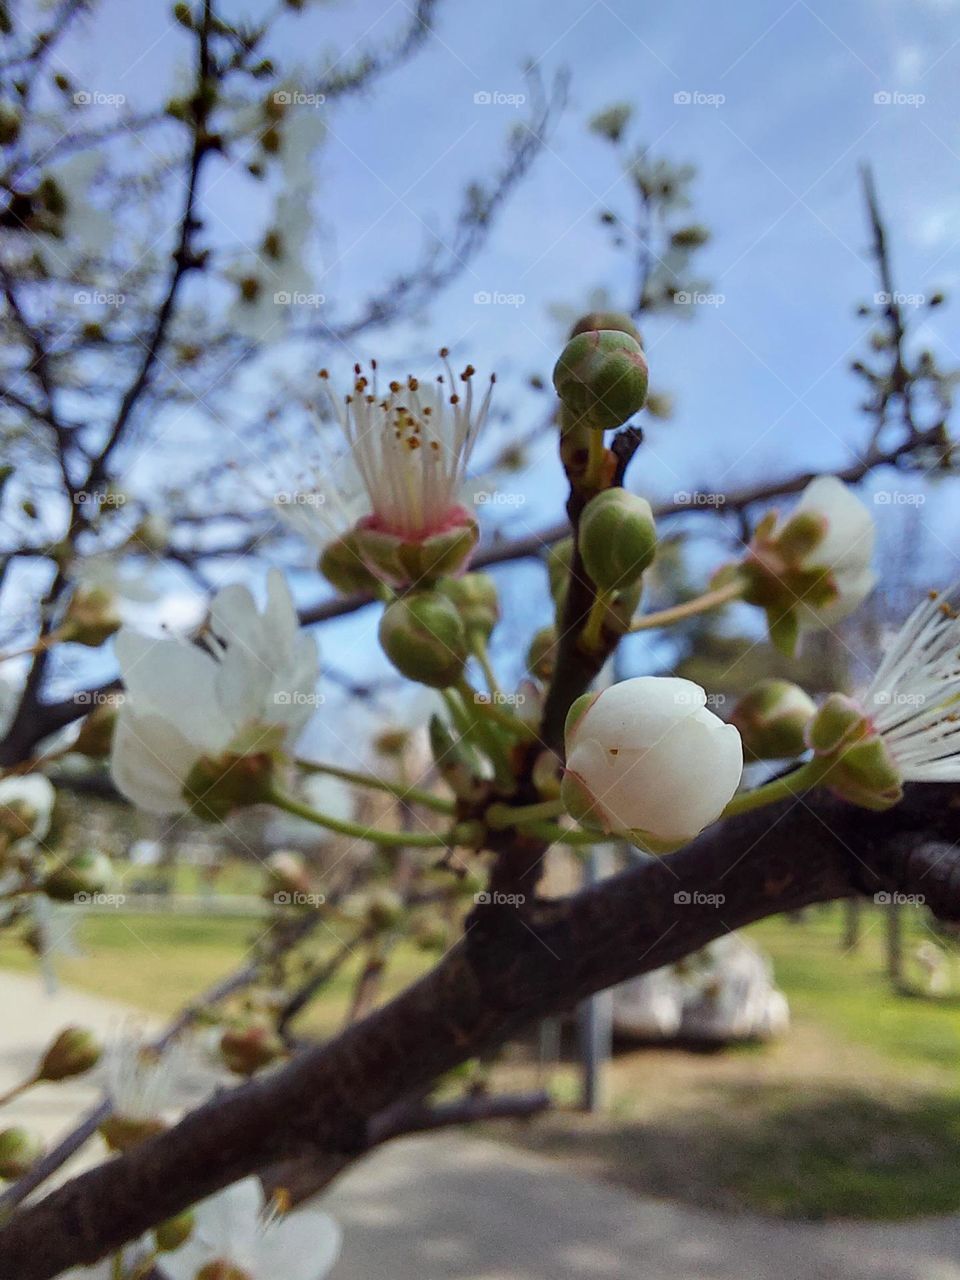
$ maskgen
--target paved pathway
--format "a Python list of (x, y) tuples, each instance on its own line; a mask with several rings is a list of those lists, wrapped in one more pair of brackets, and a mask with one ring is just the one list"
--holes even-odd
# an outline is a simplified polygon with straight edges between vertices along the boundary
[[(344, 1226), (345, 1248), (330, 1280), (960, 1280), (960, 1217), (920, 1221), (905, 1225), (792, 1224), (702, 1212), (622, 1191), (566, 1171), (560, 1165), (469, 1134), (450, 1133), (405, 1139), (381, 1150), (340, 1180), (323, 1200)], [(68, 1022), (79, 1022), (109, 1034), (120, 1028), (132, 1012), (118, 1004), (69, 990), (48, 998), (36, 979), (0, 972), (0, 1090), (22, 1076), (54, 1033)], [(41, 1086), (13, 1104), (5, 1114), (41, 1128), (51, 1138), (64, 1131), (74, 1116), (97, 1099), (96, 1083), (71, 1082), (60, 1086)]]

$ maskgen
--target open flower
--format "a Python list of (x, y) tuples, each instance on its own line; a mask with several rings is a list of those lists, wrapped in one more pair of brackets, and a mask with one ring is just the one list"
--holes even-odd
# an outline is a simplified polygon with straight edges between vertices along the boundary
[(110, 1045), (105, 1055), (106, 1093), (113, 1112), (101, 1125), (101, 1132), (112, 1149), (124, 1151), (166, 1128), (165, 1115), (172, 1102), (183, 1073), (186, 1055), (181, 1044), (176, 1042), (160, 1052), (146, 1042), (142, 1035), (126, 1034)]
[(569, 813), (583, 823), (629, 839), (653, 852), (666, 852), (694, 838), (705, 826), (717, 819), (736, 790), (742, 773), (743, 755), (739, 732), (707, 709), (707, 697), (702, 687), (681, 678), (637, 677), (578, 699), (569, 710), (566, 727), (566, 770), (561, 794)]
[(259, 1181), (250, 1176), (196, 1206), (194, 1231), (180, 1248), (163, 1256), (163, 1272), (171, 1280), (197, 1280), (198, 1275), (238, 1280), (323, 1280), (335, 1262), (341, 1246), (341, 1231), (333, 1219), (319, 1210), (309, 1209), (282, 1216), (266, 1211)]
[(23, 838), (42, 840), (48, 832), (56, 799), (56, 790), (44, 774), (34, 773), (21, 776), (13, 775), (0, 779), (0, 842), (4, 839), (10, 843)]
[(314, 640), (300, 631), (293, 600), (279, 570), (270, 571), (266, 607), (260, 614), (248, 589), (232, 584), (218, 593), (212, 604), (203, 647), (182, 640), (152, 639), (125, 628), (117, 635), (116, 648), (127, 695), (119, 712), (112, 746), (111, 769), (116, 786), (131, 802), (152, 813), (169, 814), (195, 807), (202, 817), (221, 818), (238, 806), (263, 800), (274, 757), (297, 738), (312, 713), (318, 665)]
[(737, 569), (747, 584), (744, 598), (766, 609), (771, 637), (782, 650), (792, 654), (800, 631), (830, 627), (856, 609), (872, 589), (876, 579), (871, 567), (875, 538), (875, 524), (869, 511), (847, 486), (835, 476), (825, 475), (810, 481), (791, 515), (783, 522), (773, 511), (757, 526), (745, 562)]
[(960, 782), (960, 616), (948, 600), (954, 589), (942, 596), (935, 592), (915, 609), (890, 645), (866, 693), (857, 700), (833, 693), (818, 711), (807, 732), (810, 745), (827, 766), (824, 784), (846, 799), (873, 809), (884, 809), (901, 799), (903, 782)]
[[(370, 570), (392, 585), (404, 586), (459, 572), (465, 567), (479, 535), (475, 518), (459, 502), (469, 456), (488, 413), (494, 378), (479, 405), (474, 405), (473, 367), (468, 365), (456, 380), (444, 349), (440, 353), (446, 371), (431, 387), (410, 376), (405, 383), (391, 382), (385, 394), (378, 390), (376, 364), (372, 363), (369, 378), (357, 364), (352, 392), (341, 400), (328, 389), (330, 401), (350, 448), (352, 459), (365, 487), (369, 508), (356, 527), (357, 544)], [(320, 376), (328, 387), (329, 375), (325, 369)]]

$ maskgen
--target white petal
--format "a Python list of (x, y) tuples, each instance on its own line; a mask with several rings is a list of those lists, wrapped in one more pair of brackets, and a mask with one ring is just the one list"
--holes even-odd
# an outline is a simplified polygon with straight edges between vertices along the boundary
[(269, 1228), (261, 1246), (262, 1267), (258, 1269), (256, 1280), (271, 1280), (282, 1275), (284, 1280), (324, 1280), (340, 1253), (342, 1237), (340, 1226), (328, 1215), (317, 1210), (303, 1210), (282, 1218)]
[(184, 781), (201, 753), (171, 724), (157, 715), (139, 715), (127, 704), (119, 710), (113, 737), (110, 766), (113, 779), (119, 791), (134, 804), (152, 813), (163, 814), (183, 812), (188, 806), (183, 794)]
[(218, 664), (210, 654), (196, 646), (169, 639), (152, 639), (124, 627), (116, 637), (116, 651), (130, 705), (139, 713), (151, 713), (165, 717), (176, 725), (186, 738), (194, 742), (205, 751), (216, 751), (230, 734), (225, 733), (214, 685)]

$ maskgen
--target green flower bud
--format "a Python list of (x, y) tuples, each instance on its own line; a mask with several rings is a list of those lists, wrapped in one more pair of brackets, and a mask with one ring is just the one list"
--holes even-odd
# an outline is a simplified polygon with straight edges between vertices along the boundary
[(102, 1054), (101, 1045), (92, 1032), (80, 1027), (68, 1027), (57, 1036), (47, 1050), (37, 1069), (36, 1076), (37, 1081), (59, 1082), (64, 1079), (83, 1074), (97, 1064)]
[(79, 732), (70, 749), (74, 753), (82, 755), (90, 759), (103, 759), (110, 754), (117, 715), (117, 707), (108, 703), (103, 703), (95, 708), (82, 723)]
[(474, 571), (459, 578), (444, 579), (440, 585), (440, 589), (454, 605), (459, 613), (468, 635), (479, 634), (484, 640), (488, 639), (501, 616), (496, 584), (490, 575)]
[(468, 654), (467, 635), (460, 614), (448, 598), (438, 593), (423, 591), (401, 596), (386, 607), (380, 621), (379, 638), (385, 654), (400, 673), (409, 679), (436, 688), (446, 688), (457, 683), (462, 677)]
[(229, 752), (218, 758), (204, 757), (197, 761), (187, 778), (184, 787), (184, 796), (191, 802), (193, 815), (205, 821), (221, 822), (237, 808), (269, 802), (275, 761), (269, 750), (252, 754), (240, 754)]
[(554, 369), (553, 380), (558, 396), (577, 422), (596, 430), (619, 427), (643, 406), (647, 390), (648, 376), (647, 364), (639, 343), (627, 334), (614, 330), (596, 330), (579, 334), (568, 342)]
[(763, 679), (737, 703), (729, 720), (740, 732), (746, 753), (756, 759), (784, 759), (802, 754), (806, 748), (805, 731), (816, 711), (816, 704), (800, 687), (788, 681), (779, 679)]
[(172, 1252), (179, 1248), (192, 1234), (195, 1222), (194, 1212), (188, 1209), (158, 1225), (154, 1230), (154, 1238), (157, 1250), (161, 1253)]
[(272, 900), (278, 892), (289, 896), (293, 894), (309, 894), (311, 890), (311, 879), (303, 858), (293, 851), (279, 850), (270, 855), (265, 864), (268, 882), (263, 895)]
[(100, 851), (85, 851), (72, 857), (52, 868), (44, 880), (42, 888), (46, 896), (56, 901), (71, 901), (106, 892), (113, 879), (113, 869), (110, 859)]
[(573, 326), (570, 333), (571, 340), (582, 334), (594, 331), (609, 331), (625, 333), (638, 343), (642, 342), (640, 332), (630, 317), (624, 313), (613, 311), (593, 311), (581, 317)]
[(375, 593), (379, 586), (379, 580), (367, 567), (360, 554), (355, 531), (351, 530), (328, 544), (320, 555), (319, 570), (331, 585), (342, 594), (351, 594), (356, 592)]
[(598, 588), (604, 592), (622, 590), (635, 586), (655, 556), (657, 544), (655, 524), (651, 507), (645, 499), (620, 488), (604, 490), (589, 501), (581, 517), (579, 534), (581, 555), (585, 569)]
[(532, 675), (546, 682), (552, 678), (556, 663), (557, 633), (555, 627), (548, 625), (535, 633), (527, 652), (527, 667)]
[(110, 1150), (121, 1153), (132, 1150), (148, 1139), (165, 1131), (167, 1126), (164, 1120), (111, 1115), (99, 1125), (100, 1132)]
[(830, 695), (817, 711), (807, 730), (807, 741), (824, 766), (823, 784), (846, 801), (869, 809), (882, 811), (898, 803), (902, 796), (902, 778), (888, 751), (881, 735), (877, 733), (865, 711), (851, 698), (835, 693)]
[(0, 1178), (15, 1180), (25, 1175), (44, 1153), (44, 1146), (39, 1137), (22, 1127), (10, 1127), (0, 1131)]

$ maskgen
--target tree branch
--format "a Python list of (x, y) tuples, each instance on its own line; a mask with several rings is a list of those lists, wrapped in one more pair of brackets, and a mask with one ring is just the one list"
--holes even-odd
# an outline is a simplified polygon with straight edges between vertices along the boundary
[(474, 909), (464, 938), (436, 968), (397, 998), (323, 1047), (303, 1052), (277, 1073), (220, 1095), (132, 1153), (82, 1175), (26, 1209), (0, 1232), (0, 1280), (48, 1280), (70, 1265), (93, 1262), (158, 1222), (241, 1177), (275, 1163), (318, 1151), (350, 1155), (364, 1151), (370, 1118), (429, 1086), (439, 1075), (501, 1043), (538, 1018), (564, 1010), (594, 992), (687, 955), (724, 933), (769, 915), (862, 892), (893, 891), (921, 895), (936, 915), (960, 919), (960, 794), (955, 787), (912, 785), (898, 808), (878, 816), (818, 794), (747, 814), (712, 829), (678, 854), (643, 864), (568, 899), (542, 902), (522, 919), (512, 907), (493, 902)]

